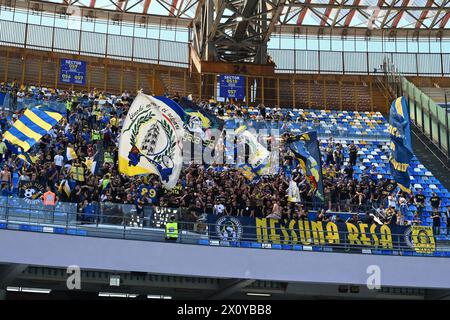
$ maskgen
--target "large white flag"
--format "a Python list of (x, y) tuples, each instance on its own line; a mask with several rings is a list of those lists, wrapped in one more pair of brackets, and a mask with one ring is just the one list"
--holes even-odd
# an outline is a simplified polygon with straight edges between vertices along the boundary
[(169, 189), (173, 188), (176, 184), (182, 168), (182, 138), (184, 133), (183, 124), (183, 111), (176, 103), (169, 99), (162, 97), (153, 97), (140, 93), (133, 102), (128, 113), (122, 129), (119, 145), (119, 171), (130, 176), (140, 175), (155, 174), (159, 175), (165, 187)]

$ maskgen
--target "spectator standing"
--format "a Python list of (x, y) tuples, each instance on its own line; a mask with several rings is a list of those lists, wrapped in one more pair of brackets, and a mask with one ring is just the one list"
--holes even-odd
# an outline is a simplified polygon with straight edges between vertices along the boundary
[(405, 224), (405, 217), (402, 213), (401, 211), (397, 211), (397, 217), (396, 221), (397, 225), (402, 226)]
[(415, 225), (421, 225), (421, 219), (420, 214), (416, 211), (413, 217), (412, 224)]
[(5, 165), (3, 169), (0, 173), (0, 177), (1, 181), (2, 190), (11, 188), (12, 184), (12, 178), (11, 173), (7, 165)]
[(430, 202), (433, 212), (439, 212), (439, 208), (440, 208), (441, 201), (440, 196), (439, 198), (435, 192), (433, 192), (432, 195), (431, 199), (430, 197)]
[(213, 213), (220, 216), (223, 215), (223, 214), (225, 210), (225, 206), (218, 200), (220, 199), (216, 199), (216, 204), (215, 204), (213, 209)]
[(388, 197), (388, 207), (392, 208), (396, 208), (397, 206), (397, 198), (394, 193), (391, 193)]
[(417, 207), (417, 211), (419, 214), (419, 216), (422, 216), (423, 211), (425, 204), (426, 197), (422, 194), (422, 190), (421, 189), (417, 192), (419, 193), (415, 195), (414, 200), (415, 206)]
[(354, 166), (356, 165), (357, 157), (358, 148), (357, 147), (354, 143), (354, 141), (353, 140), (348, 148), (349, 156), (349, 160), (350, 166)]
[(259, 104), (258, 107), (259, 113), (264, 119), (266, 116), (266, 106), (265, 108), (264, 104)]
[(334, 164), (334, 159), (333, 155), (334, 153), (332, 143), (329, 143), (326, 149), (325, 150), (326, 158), (326, 162), (325, 160), (327, 166), (331, 166), (329, 165)]
[(440, 235), (440, 231), (441, 221), (440, 213), (435, 211), (433, 211), (431, 218), (433, 222), (433, 230), (435, 235)]

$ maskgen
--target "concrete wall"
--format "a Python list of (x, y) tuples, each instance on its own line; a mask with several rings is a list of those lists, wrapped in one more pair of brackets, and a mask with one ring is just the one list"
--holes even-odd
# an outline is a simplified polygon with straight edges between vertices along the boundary
[(4, 230), (0, 230), (0, 263), (17, 263), (57, 267), (66, 267), (70, 265), (77, 265), (84, 269), (92, 269), (141, 272), (226, 278), (258, 279), (263, 280), (345, 284), (366, 284), (368, 265), (379, 265), (381, 272), (381, 286), (392, 286), (434, 288), (450, 288), (450, 259), (433, 257), (407, 257), (355, 254), (287, 251), (282, 250), (216, 247), (168, 243), (83, 237)]

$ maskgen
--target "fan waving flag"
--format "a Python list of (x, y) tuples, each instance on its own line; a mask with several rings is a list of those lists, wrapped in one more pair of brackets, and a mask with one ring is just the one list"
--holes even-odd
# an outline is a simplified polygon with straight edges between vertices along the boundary
[(323, 189), (323, 180), (321, 166), (321, 160), (320, 153), (316, 131), (311, 131), (295, 136), (288, 137), (287, 144), (292, 151), (299, 162), (308, 182), (309, 182), (314, 191), (315, 196), (320, 200), (324, 200)]
[(42, 136), (46, 135), (50, 129), (58, 123), (63, 117), (60, 113), (52, 111), (49, 109), (37, 107), (32, 109), (27, 109), (24, 113), (4, 135), (5, 139), (12, 144), (21, 147), (23, 152), (27, 152), (32, 146), (42, 138)]
[(248, 145), (249, 149), (249, 153), (248, 164), (237, 163), (239, 164), (237, 166), (244, 175), (248, 180), (252, 181), (259, 178), (260, 176), (274, 174), (272, 165), (271, 160), (270, 153), (258, 140), (257, 136), (253, 133), (247, 130), (247, 126), (244, 125), (236, 129), (236, 133), (239, 138)]
[(390, 146), (390, 155), (389, 160), (391, 173), (394, 179), (398, 184), (401, 190), (411, 193), (410, 184), (410, 178), (408, 170), (410, 162), (414, 154), (412, 150), (410, 132), (410, 123), (406, 97), (399, 97), (393, 101), (390, 111), (389, 125), (389, 129), (391, 141)]
[(159, 175), (165, 187), (169, 189), (173, 188), (176, 184), (181, 172), (182, 164), (182, 139), (184, 134), (183, 121), (185, 116), (181, 107), (172, 100), (164, 97), (152, 97), (141, 93), (134, 100), (123, 126), (119, 144), (119, 171), (130, 176), (141, 175), (155, 174)]
[(180, 105), (182, 106), (185, 113), (185, 126), (186, 130), (184, 139), (188, 139), (194, 143), (201, 143), (194, 138), (195, 133), (200, 137), (203, 147), (208, 147), (213, 149), (215, 145), (215, 141), (211, 139), (211, 130), (214, 129), (222, 132), (225, 122), (221, 119), (220, 119), (210, 112), (200, 107), (193, 102), (185, 98), (181, 98)]

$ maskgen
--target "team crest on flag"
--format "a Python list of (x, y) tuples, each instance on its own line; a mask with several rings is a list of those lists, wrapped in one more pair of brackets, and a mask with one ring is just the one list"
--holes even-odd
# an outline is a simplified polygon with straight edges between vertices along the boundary
[(182, 137), (183, 127), (183, 121), (176, 106), (171, 105), (169, 101), (164, 101), (163, 99), (139, 94), (133, 103), (128, 114), (123, 127), (119, 145), (119, 168), (120, 172), (132, 176), (137, 175), (158, 174), (166, 187), (170, 189), (176, 184), (182, 167), (182, 149), (180, 141)]
[(44, 194), (45, 190), (45, 188), (41, 183), (37, 182), (25, 182), (20, 184), (19, 189), (19, 196), (20, 198), (24, 198), (25, 202), (32, 205), (40, 203), (40, 197)]

